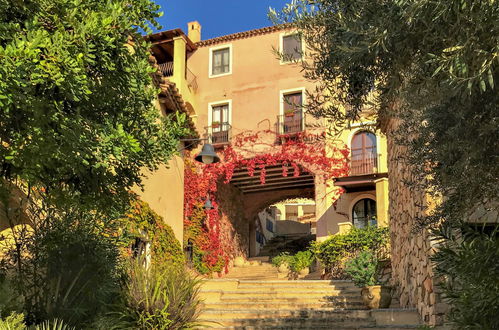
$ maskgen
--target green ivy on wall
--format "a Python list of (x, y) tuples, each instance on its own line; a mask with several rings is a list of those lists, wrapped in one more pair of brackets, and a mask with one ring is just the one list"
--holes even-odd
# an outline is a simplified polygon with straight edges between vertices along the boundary
[(136, 199), (132, 204), (129, 211), (124, 218), (120, 220), (122, 231), (123, 245), (130, 248), (137, 238), (149, 243), (150, 249), (150, 255), (152, 263), (158, 266), (165, 265), (172, 265), (179, 266), (185, 264), (185, 258), (180, 243), (176, 238), (170, 226), (165, 223), (163, 218), (150, 208), (146, 202)]

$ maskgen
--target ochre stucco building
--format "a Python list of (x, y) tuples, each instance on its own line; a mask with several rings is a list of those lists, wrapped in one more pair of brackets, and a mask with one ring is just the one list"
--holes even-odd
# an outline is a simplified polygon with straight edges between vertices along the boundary
[[(199, 134), (218, 149), (230, 143), (235, 135), (249, 131), (272, 131), (278, 134), (291, 134), (309, 131), (327, 131), (330, 124), (306, 113), (307, 91), (312, 92), (317, 84), (305, 79), (296, 60), (300, 60), (306, 47), (295, 31), (285, 26), (274, 26), (203, 40), (201, 36), (201, 25), (197, 22), (189, 22), (187, 35), (178, 29), (153, 34), (148, 37), (152, 44), (152, 51), (164, 76), (177, 87), (182, 97)], [(367, 116), (356, 122), (351, 122), (338, 139), (328, 141), (329, 145), (339, 143), (348, 146), (351, 151), (350, 176), (336, 179), (330, 187), (312, 178), (310, 182), (290, 182), (253, 188), (234, 183), (249, 204), (246, 210), (247, 228), (241, 229), (241, 233), (248, 235), (251, 242), (257, 233), (252, 223), (253, 217), (267, 207), (288, 197), (283, 191), (296, 190), (292, 197), (311, 197), (315, 199), (317, 224), (316, 231), (317, 239), (322, 240), (333, 234), (344, 231), (352, 225), (361, 226), (375, 222), (383, 226), (388, 225), (388, 178), (386, 148), (386, 138), (375, 127), (375, 118)], [(347, 190), (338, 200), (331, 198), (330, 190), (341, 188)], [(285, 53), (286, 60), (277, 58), (276, 51)], [(249, 248), (249, 255), (256, 254), (256, 249)]]

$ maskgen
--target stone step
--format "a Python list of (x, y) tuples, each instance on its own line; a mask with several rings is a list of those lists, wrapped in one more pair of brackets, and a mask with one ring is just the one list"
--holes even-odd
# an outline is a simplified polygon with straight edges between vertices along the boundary
[(276, 319), (284, 320), (295, 319), (306, 319), (313, 320), (326, 319), (340, 322), (352, 320), (355, 321), (363, 321), (374, 322), (374, 318), (371, 318), (370, 311), (366, 310), (342, 310), (320, 309), (280, 309), (276, 310), (264, 309), (257, 310), (239, 309), (220, 309), (216, 310), (205, 310), (201, 312), (200, 319), (233, 320), (240, 320), (251, 319), (255, 321), (267, 319), (271, 320)]
[(246, 329), (330, 329), (349, 329), (374, 328), (376, 325), (373, 320), (355, 319), (351, 318), (351, 319), (340, 320), (336, 318), (329, 318), (325, 317), (321, 318), (287, 317), (287, 318), (280, 317), (276, 318), (240, 319), (227, 320), (211, 319), (199, 320), (202, 322), (207, 323), (210, 328), (218, 325), (219, 328)]
[(207, 302), (203, 305), (203, 309), (207, 310), (220, 309), (245, 309), (249, 310), (262, 309), (318, 309), (322, 308), (341, 309), (367, 309), (361, 299), (355, 299), (343, 299), (319, 301), (315, 299), (303, 299), (299, 301), (291, 301), (283, 299), (249, 301), (246, 299), (239, 299), (239, 301), (231, 300), (223, 300), (219, 302)]
[(317, 299), (333, 297), (343, 297), (347, 298), (352, 297), (359, 297), (359, 293), (346, 293), (340, 290), (332, 290), (327, 292), (321, 291), (269, 291), (271, 290), (263, 291), (247, 291), (242, 289), (234, 291), (208, 290), (200, 291), (201, 296), (215, 294), (219, 294), (223, 299), (232, 298), (243, 298), (249, 301), (254, 299), (275, 298), (295, 299), (312, 298)]
[[(333, 329), (330, 325), (319, 324), (310, 326), (302, 325), (296, 327), (290, 326), (254, 326), (250, 325), (236, 326), (230, 326), (216, 325), (216, 323), (211, 323), (215, 326), (210, 326), (210, 324), (207, 325), (212, 329), (229, 330), (289, 330), (293, 329), (302, 330), (329, 329), (329, 330)], [(416, 329), (420, 326), (416, 325), (410, 325), (391, 327), (393, 326), (372, 326), (368, 327), (348, 326), (344, 325), (340, 327), (335, 327), (334, 326), (334, 330), (397, 330)]]
[[(344, 293), (360, 295), (361, 289), (354, 287), (346, 287), (324, 286), (315, 286), (301, 285), (275, 286), (244, 285), (239, 284), (237, 289), (246, 292), (285, 292), (283, 293), (292, 292), (301, 292), (322, 293), (327, 294), (333, 292), (340, 292)], [(211, 288), (216, 288), (216, 286), (211, 286)]]

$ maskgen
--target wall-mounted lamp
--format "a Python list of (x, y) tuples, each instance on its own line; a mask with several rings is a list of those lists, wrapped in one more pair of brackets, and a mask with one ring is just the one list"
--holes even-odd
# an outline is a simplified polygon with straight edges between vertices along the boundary
[[(214, 148), (213, 145), (209, 144), (210, 143), (205, 143), (202, 148), (201, 152), (195, 157), (195, 160), (204, 164), (208, 164), (220, 162), (220, 158), (219, 157), (216, 153)], [(182, 142), (193, 141), (205, 141), (208, 139), (204, 138), (206, 139), (183, 139), (179, 140)]]
[(204, 144), (202, 148), (202, 150), (195, 158), (196, 161), (206, 164), (216, 163), (220, 161), (219, 157), (216, 153), (212, 144)]

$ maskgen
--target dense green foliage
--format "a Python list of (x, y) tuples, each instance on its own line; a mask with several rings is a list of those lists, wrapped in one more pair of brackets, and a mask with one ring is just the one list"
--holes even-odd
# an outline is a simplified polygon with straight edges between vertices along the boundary
[(377, 285), (378, 283), (376, 276), (377, 276), (378, 264), (377, 259), (372, 252), (364, 251), (358, 254), (357, 256), (349, 260), (345, 264), (345, 273), (350, 276), (350, 277), (357, 287), (361, 287)]
[[(13, 313), (4, 319), (0, 319), (0, 330), (27, 330), (28, 328), (24, 322), (24, 314)], [(62, 321), (57, 319), (53, 321), (46, 321), (38, 325), (33, 328), (35, 330), (73, 330), (75, 329), (70, 327)]]
[(447, 228), (442, 229), (437, 237), (440, 241), (439, 253), (435, 255), (434, 260), (437, 265), (437, 271), (448, 279), (443, 285), (444, 295), (453, 306), (450, 317), (460, 328), (471, 329), (499, 329), (499, 248), (498, 229), (484, 228), (480, 226), (463, 225), (459, 230)]
[(292, 259), (290, 265), (291, 270), (295, 271), (293, 272), (298, 272), (304, 269), (306, 269), (310, 267), (314, 260), (314, 257), (311, 251), (305, 250), (307, 251), (300, 251), (295, 254)]
[(279, 267), (282, 265), (286, 265), (288, 266), (292, 264), (293, 260), (293, 255), (290, 255), (289, 252), (281, 252), (276, 256), (271, 259), (272, 266)]
[(355, 256), (362, 251), (369, 251), (373, 253), (379, 258), (386, 258), (387, 248), (389, 240), (389, 232), (388, 228), (381, 228), (370, 226), (362, 229), (357, 228), (353, 228), (347, 233), (334, 235), (322, 242), (312, 242), (311, 250), (326, 269), (329, 272), (334, 276), (343, 277), (343, 263), (349, 258)]
[(121, 236), (125, 247), (130, 247), (137, 237), (149, 243), (152, 262), (158, 267), (165, 266), (173, 266), (180, 267), (184, 265), (185, 259), (180, 243), (176, 238), (173, 231), (170, 226), (166, 224), (164, 219), (151, 209), (147, 203), (137, 199), (131, 203), (132, 204), (125, 218), (121, 219), (119, 227), (123, 230)]
[[(398, 142), (410, 148), (405, 160), (410, 162), (414, 169), (414, 185), (419, 184), (424, 188), (431, 186), (433, 194), (447, 196), (433, 216), (425, 219), (423, 223), (437, 223), (441, 220), (461, 221), (467, 219), (475, 208), (481, 205), (489, 209), (493, 207), (489, 203), (499, 195), (499, 166), (492, 166), (499, 161), (499, 148), (498, 129), (499, 121), (497, 83), (499, 79), (499, 27), (498, 23), (499, 7), (496, 1), (448, 0), (436, 2), (427, 0), (376, 1), (364, 0), (318, 0), (311, 7), (308, 1), (299, 1), (287, 8), (275, 18), (292, 22), (301, 31), (310, 49), (311, 60), (305, 64), (306, 77), (319, 81), (321, 94), (313, 98), (310, 111), (333, 120), (340, 126), (358, 117), (367, 102), (382, 117), (400, 118), (404, 121), (395, 137)], [(323, 93), (324, 89), (332, 93)]]
[(135, 185), (141, 186), (141, 169), (153, 169), (166, 160), (176, 151), (178, 139), (185, 131), (182, 125), (183, 117), (163, 118), (153, 103), (158, 91), (152, 84), (149, 46), (140, 35), (140, 30), (150, 31), (148, 26), (155, 23), (159, 7), (149, 0), (88, 0), (26, 0), (18, 1), (0, 0), (0, 177), (27, 190), (26, 186), (40, 188), (56, 205), (85, 208), (108, 213), (126, 207), (130, 189)]
[(12, 313), (4, 318), (4, 319), (0, 318), (0, 330), (25, 330), (26, 328), (25, 324), (24, 323), (24, 314)]
[(282, 252), (276, 256), (271, 259), (272, 266), (279, 267), (284, 265), (290, 268), (294, 272), (298, 272), (311, 266), (315, 258), (312, 252), (308, 250), (298, 251), (295, 255), (290, 255), (289, 252)]
[(120, 264), (117, 238), (113, 235), (106, 235), (99, 219), (88, 213), (76, 212), (63, 214), (55, 213), (43, 219), (38, 230), (17, 234), (17, 244), (23, 255), (22, 258), (18, 258), (17, 248), (11, 251), (6, 258), (7, 264), (2, 286), (17, 298), (4, 307), (7, 312), (14, 310), (25, 314), (27, 324), (38, 324), (46, 320), (61, 319), (72, 325), (82, 327), (90, 325), (97, 316), (105, 312), (105, 305), (111, 303), (119, 290)]
[(191, 328), (197, 325), (197, 318), (199, 314), (199, 307), (200, 301), (198, 296), (200, 281), (190, 275), (184, 267), (163, 267), (159, 268), (154, 266), (146, 269), (140, 263), (136, 262), (131, 264), (129, 275), (124, 283), (125, 287), (123, 301), (115, 307), (116, 311), (108, 314), (101, 322), (101, 329), (180, 329)]

